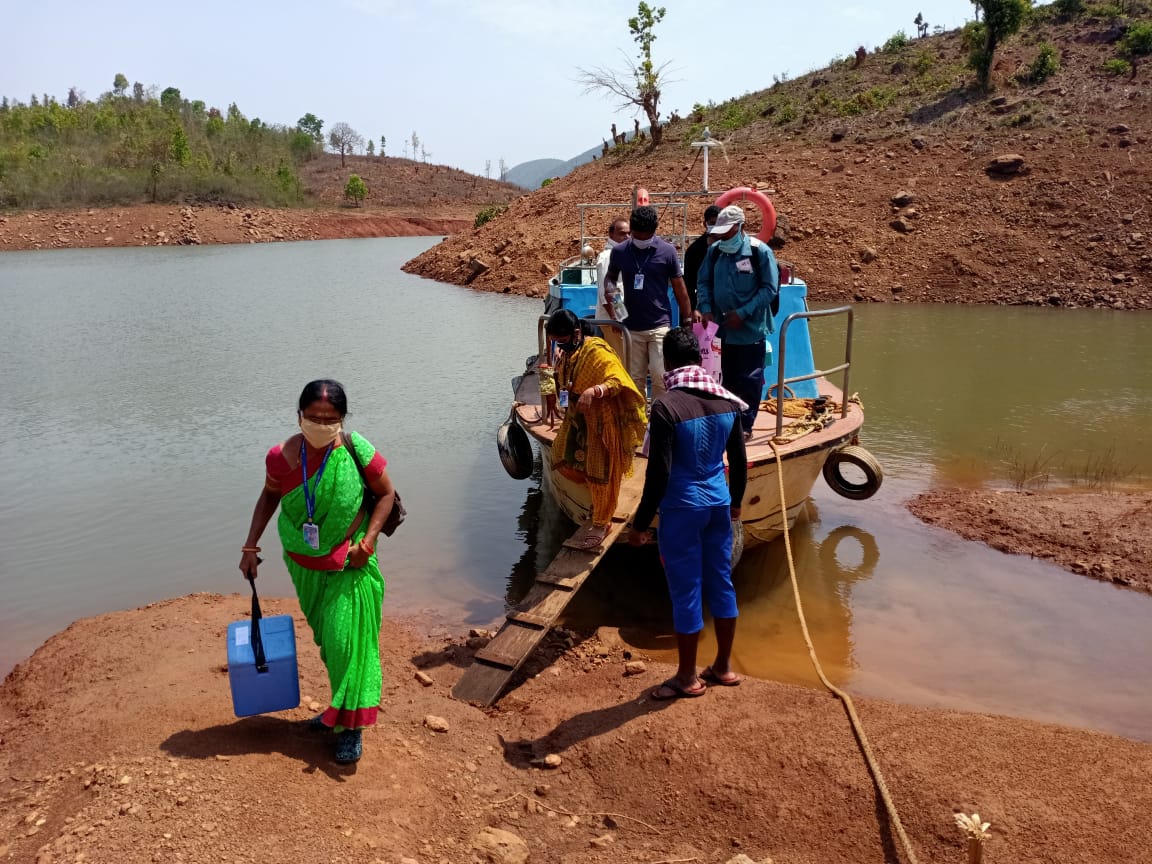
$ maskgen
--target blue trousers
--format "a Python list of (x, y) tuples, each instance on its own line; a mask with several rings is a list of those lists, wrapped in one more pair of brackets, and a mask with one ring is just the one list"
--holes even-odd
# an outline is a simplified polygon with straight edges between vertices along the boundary
[(748, 404), (749, 408), (741, 413), (741, 423), (745, 434), (752, 431), (764, 389), (764, 368), (766, 356), (766, 343), (762, 341), (750, 345), (723, 343), (721, 354), (722, 385)]
[(737, 618), (736, 597), (731, 578), (732, 533), (730, 507), (723, 505), (715, 507), (661, 510), (658, 538), (673, 607), (674, 630), (679, 634), (699, 633), (703, 628), (702, 600), (706, 601), (713, 618)]

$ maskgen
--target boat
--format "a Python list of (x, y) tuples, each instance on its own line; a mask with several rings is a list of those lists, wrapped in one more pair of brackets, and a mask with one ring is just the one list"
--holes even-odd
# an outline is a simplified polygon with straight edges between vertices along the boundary
[[(880, 488), (884, 476), (879, 462), (858, 443), (864, 420), (864, 407), (849, 389), (852, 351), (853, 311), (851, 305), (815, 310), (808, 308), (808, 284), (786, 265), (781, 265), (780, 301), (770, 340), (765, 392), (750, 440), (746, 443), (748, 478), (741, 516), (746, 547), (773, 541), (795, 524), (821, 475), (835, 492), (854, 500), (868, 499)], [(580, 525), (590, 517), (591, 498), (587, 488), (552, 469), (552, 445), (560, 423), (549, 423), (541, 390), (537, 357), (548, 356), (545, 331), (548, 315), (560, 308), (571, 308), (579, 317), (602, 328), (616, 327), (623, 335), (625, 353), (631, 350), (628, 332), (615, 321), (595, 318), (597, 290), (594, 259), (589, 253), (594, 236), (587, 235), (588, 210), (610, 209), (627, 214), (632, 204), (581, 204), (580, 254), (563, 262), (549, 282), (545, 308), (536, 323), (536, 354), (528, 358), (523, 373), (513, 379), (513, 400), (509, 416), (498, 432), (498, 451), (509, 474), (522, 480), (533, 472), (532, 441), (540, 454), (545, 490), (572, 521)], [(843, 325), (844, 349), (840, 363), (825, 369), (816, 369), (809, 328), (830, 326)], [(770, 239), (776, 217), (765, 194), (740, 186), (716, 198), (719, 206), (737, 202), (756, 204), (763, 218), (760, 240)], [(670, 236), (660, 232), (683, 252), (688, 236), (685, 228)], [(686, 225), (687, 204), (672, 202), (658, 207), (683, 207), (673, 224), (678, 227)], [(647, 460), (638, 452), (633, 475), (642, 479)]]

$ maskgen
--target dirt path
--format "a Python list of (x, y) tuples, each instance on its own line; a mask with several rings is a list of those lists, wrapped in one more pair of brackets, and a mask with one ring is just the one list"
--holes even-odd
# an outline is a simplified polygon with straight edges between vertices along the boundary
[[(297, 725), (327, 695), (324, 674), (294, 601), (265, 601), (265, 613), (297, 616), (305, 704), (295, 712), (237, 721), (231, 714), (224, 660), (225, 625), (247, 614), (245, 597), (201, 594), (76, 622), (13, 671), (0, 689), (0, 860), (18, 862), (179, 862), (345, 861), (465, 864), (472, 861), (621, 862), (767, 860), (780, 864), (896, 861), (891, 834), (839, 703), (822, 692), (756, 681), (687, 701), (656, 704), (642, 697), (671, 670), (654, 666), (627, 678), (619, 641), (555, 633), (529, 679), (488, 713), (453, 700), (447, 695), (472, 653), (458, 640), (428, 642), (399, 621), (384, 621), (385, 696), (379, 726), (366, 735), (366, 756), (353, 771), (332, 764), (324, 740)], [(1152, 746), (1101, 734), (1005, 718), (923, 709), (861, 699), (859, 708), (921, 862), (964, 862), (966, 858), (952, 813), (977, 811), (993, 823), (988, 860), (1023, 863), (1145, 861), (1152, 827)], [(474, 851), (495, 835), (507, 842), (504, 850)], [(428, 716), (442, 717), (447, 732), (431, 731)], [(549, 753), (559, 757), (558, 768), (537, 767)], [(414, 678), (418, 667), (432, 679), (426, 688)]]

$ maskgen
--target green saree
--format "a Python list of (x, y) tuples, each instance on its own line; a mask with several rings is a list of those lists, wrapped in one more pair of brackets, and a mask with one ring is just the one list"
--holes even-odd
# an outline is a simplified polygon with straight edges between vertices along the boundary
[[(284, 550), (284, 560), (328, 674), (332, 693), (330, 705), (322, 714), (322, 723), (332, 728), (357, 729), (375, 724), (382, 689), (379, 647), (382, 602), (385, 586), (375, 553), (361, 569), (347, 566), (348, 549), (364, 536), (369, 521), (366, 513), (349, 538), (349, 531), (359, 515), (364, 488), (356, 467), (345, 447), (333, 449), (316, 488), (314, 521), (319, 529), (319, 549), (312, 549), (302, 537), (307, 511), (300, 467), (291, 470), (281, 454), (282, 472), (274, 472), (274, 455), (269, 453), (269, 473), (280, 481), (282, 491), (278, 530)], [(368, 466), (370, 476), (383, 469), (383, 461), (370, 443), (356, 432), (349, 435), (363, 465)], [(316, 466), (310, 465), (309, 487), (315, 484)]]

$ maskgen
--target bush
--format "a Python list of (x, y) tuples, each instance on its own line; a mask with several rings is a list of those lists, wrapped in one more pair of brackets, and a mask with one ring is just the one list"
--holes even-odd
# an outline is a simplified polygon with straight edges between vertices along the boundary
[(367, 186), (361, 177), (356, 174), (352, 174), (347, 181), (344, 191), (344, 195), (355, 202), (358, 207), (366, 196), (368, 192)]
[(1029, 69), (1027, 77), (1031, 83), (1039, 83), (1045, 81), (1060, 69), (1059, 54), (1056, 48), (1048, 43), (1042, 43)]
[(1144, 56), (1152, 54), (1152, 22), (1141, 22), (1129, 26), (1119, 44), (1120, 52), (1125, 56), (1130, 58)]
[(1089, 15), (1110, 20), (1116, 20), (1124, 16), (1124, 12), (1119, 6), (1111, 4), (1105, 5), (1095, 5), (1091, 6), (1086, 10)]
[(884, 53), (896, 53), (905, 47), (909, 41), (907, 34), (902, 29), (887, 40), (880, 50)]
[(549, 186), (553, 183), (555, 178), (546, 178), (540, 183), (540, 188), (544, 188)]
[(474, 221), (474, 228), (478, 228), (502, 214), (508, 209), (506, 204), (497, 206), (490, 206), (479, 211)]
[(1105, 74), (1112, 77), (1117, 77), (1129, 74), (1132, 68), (1129, 62), (1120, 58), (1113, 58), (1103, 62), (1102, 69)]
[(734, 131), (750, 124), (756, 119), (754, 114), (749, 105), (742, 101), (734, 101), (722, 107), (723, 112), (721, 116), (716, 122), (716, 126), (723, 131)]
[(915, 74), (922, 75), (931, 70), (935, 64), (937, 59), (935, 52), (929, 49), (925, 49), (918, 52), (912, 64), (912, 68)]
[(1054, 0), (1052, 6), (1056, 14), (1057, 19), (1064, 22), (1073, 20), (1083, 15), (1086, 9), (1083, 0)]

